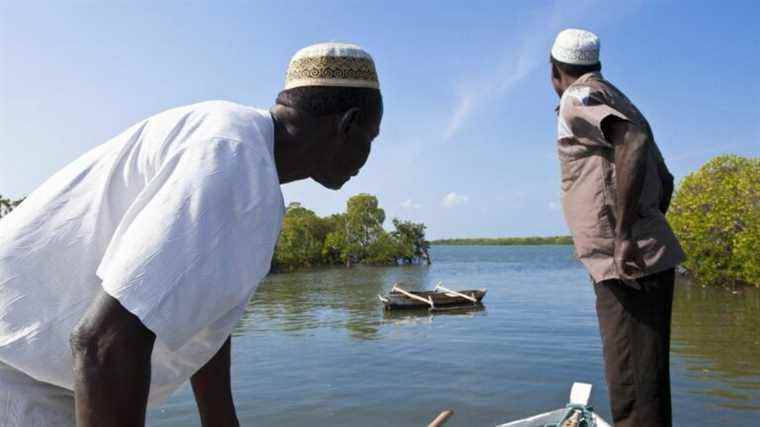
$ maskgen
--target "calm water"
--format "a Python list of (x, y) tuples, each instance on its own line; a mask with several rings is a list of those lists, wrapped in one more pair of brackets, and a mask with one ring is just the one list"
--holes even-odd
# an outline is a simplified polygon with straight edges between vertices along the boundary
[[(594, 383), (592, 401), (601, 415), (610, 418), (594, 306), (594, 295), (587, 275), (567, 246), (532, 247), (434, 247), (432, 267), (357, 268), (274, 275), (261, 284), (233, 338), (233, 388), (242, 426), (425, 426), (441, 409), (452, 408), (456, 413), (446, 426), (488, 426), (563, 406), (573, 380)], [(678, 284), (673, 317), (672, 376), (675, 425), (756, 425), (760, 416), (760, 291), (748, 288), (739, 294)], [(453, 288), (488, 288), (484, 310), (455, 314), (386, 313), (375, 295), (388, 292), (394, 282), (402, 282), (415, 289), (432, 289), (439, 280)], [(199, 425), (191, 390), (185, 386), (160, 408), (150, 411), (149, 424), (155, 426)]]

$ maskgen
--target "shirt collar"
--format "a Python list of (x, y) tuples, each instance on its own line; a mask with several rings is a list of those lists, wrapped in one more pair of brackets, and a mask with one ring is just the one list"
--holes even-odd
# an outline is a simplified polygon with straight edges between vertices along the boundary
[(586, 83), (590, 80), (595, 79), (595, 80), (599, 80), (603, 78), (601, 72), (597, 71), (593, 71), (585, 74), (579, 77), (572, 85)]
[[(602, 75), (600, 71), (594, 71), (582, 75), (566, 89), (567, 90), (574, 85), (586, 83), (590, 80), (594, 79), (599, 80), (603, 79)], [(556, 114), (559, 114), (560, 105), (561, 103), (561, 98), (559, 103), (555, 106), (554, 110)]]

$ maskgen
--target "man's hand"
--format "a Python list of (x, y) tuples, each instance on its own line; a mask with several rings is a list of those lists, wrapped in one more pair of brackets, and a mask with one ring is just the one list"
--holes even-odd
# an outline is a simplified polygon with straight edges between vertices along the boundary
[(636, 277), (641, 275), (646, 266), (636, 242), (629, 238), (616, 238), (614, 244), (614, 263), (621, 280), (626, 284), (637, 287)]
[(102, 426), (127, 427), (144, 426), (147, 401), (150, 386), (151, 368), (150, 360), (155, 339), (155, 335), (143, 325), (139, 319), (128, 311), (115, 299), (101, 290), (71, 334), (70, 340), (74, 363), (73, 369), (76, 418), (78, 427)]

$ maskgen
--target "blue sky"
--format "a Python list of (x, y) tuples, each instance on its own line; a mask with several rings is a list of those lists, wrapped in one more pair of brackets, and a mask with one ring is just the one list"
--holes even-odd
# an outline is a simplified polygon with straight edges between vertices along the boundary
[(567, 27), (587, 28), (600, 34), (604, 75), (627, 93), (649, 119), (660, 147), (677, 178), (681, 178), (715, 155), (728, 152), (751, 156), (760, 156), (760, 34), (757, 30), (760, 4), (752, 1), (698, 2), (518, 1), (448, 2), (284, 1), (243, 2), (20, 2), (0, 1), (0, 194), (22, 197), (59, 168), (139, 120), (167, 108), (209, 99), (224, 99), (264, 108), (270, 107), (282, 85), (288, 58), (302, 46), (321, 41), (350, 41), (362, 45), (375, 57), (387, 111), (370, 159), (360, 175), (336, 193), (308, 181), (283, 186), (286, 202), (298, 201), (322, 215), (342, 210), (348, 197), (361, 191), (377, 195), (387, 214), (427, 223), (430, 237), (514, 236), (563, 234), (567, 231), (559, 207), (559, 175), (555, 149), (556, 119), (553, 110), (557, 100), (548, 83), (547, 53), (556, 32)]

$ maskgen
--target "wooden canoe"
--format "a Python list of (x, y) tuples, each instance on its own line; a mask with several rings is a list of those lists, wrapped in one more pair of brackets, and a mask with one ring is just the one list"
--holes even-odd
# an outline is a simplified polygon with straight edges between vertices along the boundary
[(379, 299), (383, 302), (385, 309), (389, 310), (396, 309), (419, 309), (423, 308), (432, 309), (442, 309), (456, 307), (474, 306), (481, 305), (481, 302), (487, 291), (486, 289), (454, 291), (443, 290), (425, 291), (405, 291), (394, 284), (394, 287), (386, 296), (378, 295)]

